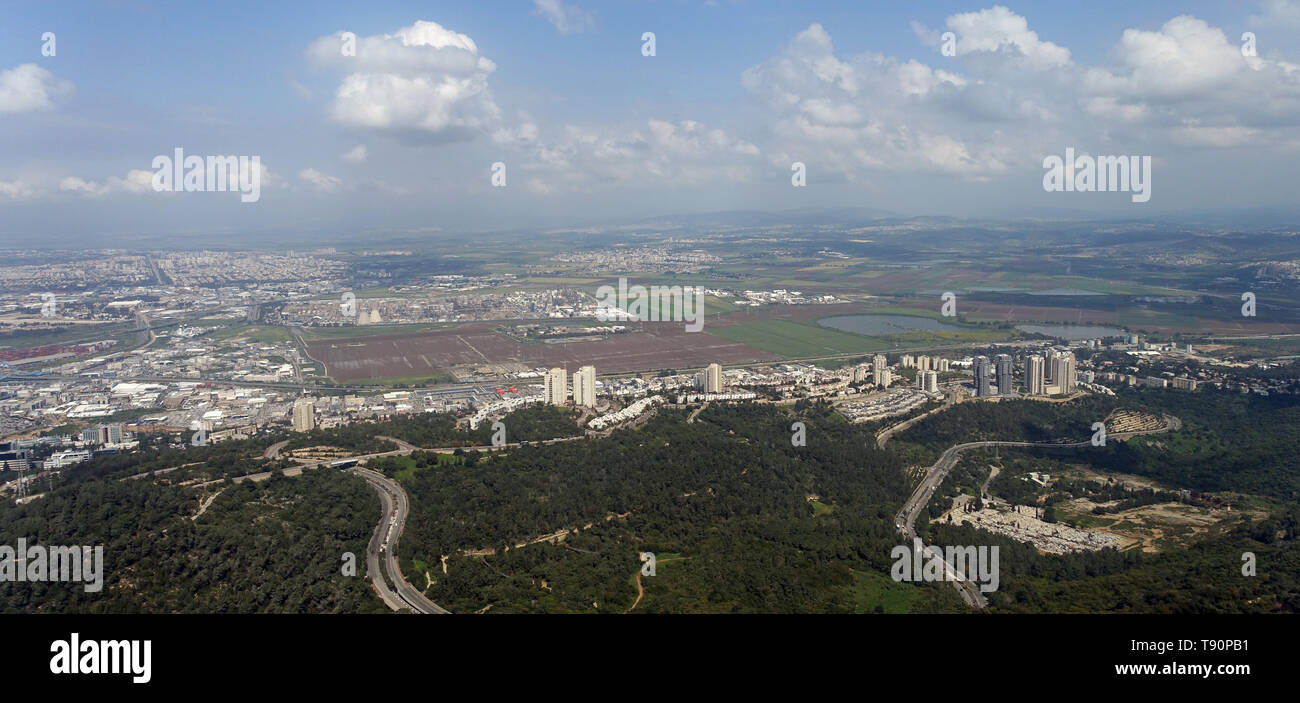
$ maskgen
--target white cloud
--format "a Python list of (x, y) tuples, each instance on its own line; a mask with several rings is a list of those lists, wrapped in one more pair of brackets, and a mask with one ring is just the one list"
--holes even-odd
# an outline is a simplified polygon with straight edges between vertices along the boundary
[[(766, 109), (767, 134), (757, 141), (774, 165), (803, 160), (812, 172), (852, 182), (889, 173), (941, 173), (982, 180), (1019, 169), (1037, 169), (1043, 155), (1071, 146), (1167, 153), (1190, 146), (1224, 150), (1300, 141), (1300, 66), (1276, 59), (1241, 56), (1240, 46), (1222, 30), (1190, 15), (1171, 18), (1157, 29), (1131, 28), (1122, 32), (1104, 65), (1076, 64), (1068, 48), (1040, 38), (1025, 18), (997, 5), (989, 9), (952, 15), (944, 23), (957, 37), (957, 57), (936, 57), (934, 66), (868, 51), (855, 55), (838, 54), (829, 33), (817, 23), (798, 33), (772, 57), (743, 71), (741, 83), (751, 98)], [(922, 42), (939, 49), (940, 33), (914, 23), (913, 29)]]
[(100, 197), (112, 194), (123, 193), (136, 194), (153, 192), (152, 180), (153, 172), (145, 170), (134, 169), (129, 171), (125, 177), (111, 177), (102, 182), (94, 181), (88, 181), (78, 177), (64, 177), (59, 184), (59, 191), (75, 193), (96, 197)]
[(494, 63), (480, 54), (472, 38), (423, 19), (392, 34), (357, 37), (355, 56), (342, 56), (342, 33), (321, 37), (310, 44), (306, 52), (315, 63), (345, 72), (331, 105), (331, 115), (337, 122), (349, 126), (435, 141), (470, 139), (481, 133), (490, 133), (500, 123), (500, 112), (488, 88), (488, 77), (496, 68)]
[(946, 25), (956, 36), (956, 49), (959, 56), (977, 52), (1000, 53), (1009, 52), (1019, 56), (1026, 67), (1034, 69), (1045, 69), (1065, 66), (1070, 63), (1070, 50), (1055, 44), (1040, 40), (1036, 32), (1029, 29), (1028, 20), (1001, 5), (979, 11), (953, 15), (947, 18)]
[(1113, 53), (1115, 59), (1110, 66), (1087, 69), (1081, 86), (1084, 91), (1141, 112), (1142, 121), (1149, 126), (1175, 128), (1190, 125), (1196, 130), (1173, 135), (1178, 141), (1230, 147), (1248, 143), (1265, 144), (1274, 138), (1295, 138), (1300, 117), (1300, 66), (1275, 59), (1242, 56), (1240, 46), (1222, 31), (1193, 16), (1181, 16), (1170, 19), (1157, 31), (1126, 29)]
[(32, 198), (38, 193), (35, 187), (21, 179), (11, 181), (0, 181), (0, 195), (13, 200), (22, 200)]
[(1238, 45), (1229, 43), (1223, 31), (1191, 16), (1180, 16), (1167, 21), (1158, 32), (1126, 28), (1115, 51), (1118, 65), (1112, 69), (1096, 68), (1087, 73), (1088, 87), (1099, 92), (1133, 98), (1173, 99), (1203, 96), (1209, 91), (1225, 87), (1234, 79), (1252, 70), (1242, 55)]
[(530, 176), (526, 187), (532, 193), (541, 195), (575, 191), (586, 191), (598, 186), (613, 184), (678, 187), (753, 180), (761, 164), (758, 146), (692, 120), (673, 122), (651, 119), (642, 124), (589, 127), (567, 125), (558, 139), (547, 140), (536, 137), (522, 142), (531, 147), (530, 157), (521, 164), (521, 169)]
[(330, 176), (312, 168), (304, 168), (298, 172), (298, 177), (313, 186), (318, 190), (326, 192), (330, 192), (335, 190), (341, 185), (342, 181), (336, 177)]
[(578, 6), (564, 3), (559, 0), (534, 0), (534, 14), (541, 15), (548, 21), (562, 34), (580, 33), (594, 28), (595, 22), (593, 15)]
[(11, 69), (0, 71), (0, 113), (13, 113), (52, 109), (57, 102), (66, 98), (76, 91), (71, 82), (58, 79), (48, 70), (32, 63), (26, 63)]
[(1105, 120), (1125, 122), (1135, 122), (1143, 119), (1149, 114), (1146, 106), (1138, 104), (1122, 104), (1116, 97), (1103, 96), (1090, 99), (1086, 104), (1086, 109), (1089, 115)]
[(363, 144), (359, 144), (341, 156), (343, 160), (354, 163), (364, 162), (368, 155), (367, 147)]
[(1001, 172), (1006, 166), (995, 139), (970, 140), (949, 130), (970, 121), (970, 114), (961, 115), (951, 105), (968, 85), (967, 79), (948, 71), (935, 69), (915, 60), (904, 61), (869, 51), (846, 59), (836, 55), (831, 37), (822, 26), (815, 23), (794, 37), (776, 56), (743, 72), (742, 84), (749, 94), (770, 109), (773, 163), (803, 161), (819, 171), (853, 179), (865, 169), (920, 170), (972, 175)]
[(492, 136), (494, 142), (500, 145), (506, 145), (523, 146), (537, 144), (539, 137), (539, 128), (529, 113), (520, 111), (516, 127), (503, 127), (496, 130)]

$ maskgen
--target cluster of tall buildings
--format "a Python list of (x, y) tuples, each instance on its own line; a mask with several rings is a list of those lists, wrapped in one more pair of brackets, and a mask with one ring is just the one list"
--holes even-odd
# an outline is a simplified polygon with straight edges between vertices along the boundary
[[(1049, 350), (1045, 356), (1035, 355), (1026, 356), (1024, 362), (1024, 388), (1027, 395), (1045, 395), (1068, 394), (1074, 392), (1078, 385), (1077, 361), (1073, 354), (1067, 351)], [(1014, 392), (1014, 360), (1009, 354), (999, 354), (991, 360), (985, 356), (977, 356), (972, 363), (976, 395), (981, 398), (996, 395), (1007, 395)]]
[[(594, 407), (596, 403), (596, 375), (594, 366), (581, 366), (573, 375), (572, 384), (572, 395), (575, 405), (582, 407)], [(567, 404), (569, 397), (569, 382), (568, 373), (565, 369), (556, 367), (549, 370), (543, 377), (544, 398), (546, 403), (558, 406)]]
[(900, 359), (900, 367), (905, 368), (915, 368), (920, 372), (931, 370), (941, 373), (949, 371), (949, 360), (941, 357), (931, 357), (927, 355), (902, 355)]
[[(903, 368), (913, 368), (917, 370), (915, 378), (917, 389), (937, 392), (938, 384), (938, 374), (948, 372), (950, 367), (950, 359), (940, 357), (901, 355), (899, 365)], [(856, 367), (852, 371), (851, 382), (855, 384), (868, 383), (875, 387), (888, 388), (893, 382), (896, 376), (889, 366), (887, 356), (883, 354), (875, 354), (869, 370), (865, 365)]]

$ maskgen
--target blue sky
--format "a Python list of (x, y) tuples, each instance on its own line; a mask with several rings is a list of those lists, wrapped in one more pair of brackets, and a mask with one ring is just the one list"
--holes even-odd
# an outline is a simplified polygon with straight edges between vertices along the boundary
[[(784, 2), (747, 0), (396, 2), (167, 3), (123, 2), (9, 2), (0, 9), (0, 234), (9, 245), (61, 236), (156, 233), (216, 237), (233, 230), (297, 231), (450, 230), (542, 227), (698, 211), (854, 205), (914, 214), (1013, 216), (1054, 208), (1147, 216), (1187, 209), (1291, 206), (1300, 139), (1300, 1), (1137, 3)], [(1153, 198), (1139, 206), (1120, 193), (1049, 193), (1042, 190), (1042, 159), (1070, 147), (1093, 154), (1151, 154)], [(261, 199), (249, 204), (228, 193), (157, 193), (148, 185), (152, 159), (179, 146), (189, 154), (258, 155), (264, 168)], [(333, 51), (345, 30), (360, 38), (355, 58)], [(489, 167), (498, 160), (507, 167), (507, 187), (492, 188)], [(807, 187), (792, 187), (790, 164), (806, 164)], [(1257, 56), (1240, 55), (1240, 34), (1256, 35)], [(954, 30), (958, 55), (943, 55), (939, 36)], [(641, 33), (655, 32), (656, 56), (641, 55)], [(45, 31), (56, 36), (56, 56), (41, 55)]]

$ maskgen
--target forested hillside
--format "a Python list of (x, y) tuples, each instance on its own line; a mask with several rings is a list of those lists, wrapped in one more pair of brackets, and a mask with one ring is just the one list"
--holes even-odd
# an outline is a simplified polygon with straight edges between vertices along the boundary
[[(1092, 422), (1118, 407), (1177, 414), (1185, 421), (1182, 431), (1074, 450), (1016, 450), (1017, 455), (1160, 479), (1162, 489), (1132, 492), (1102, 483), (1079, 494), (1117, 502), (1110, 511), (1169, 499), (1179, 487), (1252, 493), (1253, 515), (1232, 516), (1223, 529), (1184, 548), (1045, 556), (1023, 543), (949, 524), (920, 527), (937, 544), (999, 544), (1002, 587), (990, 596), (991, 611), (1271, 612), (1297, 610), (1297, 564), (1294, 438), (1300, 435), (1300, 409), (1288, 401), (1230, 394), (1192, 394), (1142, 392), (1062, 403), (964, 403), (925, 419), (880, 450), (870, 429), (848, 424), (826, 403), (713, 405), (688, 422), (688, 412), (664, 408), (642, 427), (574, 441), (511, 447), (503, 451), (418, 452), (373, 459), (369, 466), (401, 481), (410, 496), (411, 513), (397, 550), (407, 579), (453, 612), (923, 612), (968, 610), (948, 583), (895, 583), (889, 576), (899, 538), (894, 516), (916, 485), (917, 471), (950, 445), (980, 439), (1046, 441), (1086, 439)], [(258, 483), (194, 482), (293, 464), (259, 457), (275, 436), (208, 447), (169, 447), (159, 439), (144, 454), (101, 457), (68, 473), (65, 483), (26, 505), (0, 504), (0, 544), (105, 545), (105, 589), (86, 594), (80, 584), (0, 583), (0, 610), (26, 612), (388, 612), (365, 580), (365, 546), (381, 512), (374, 492), (356, 476), (324, 468)], [(457, 429), (451, 416), (432, 414), (300, 434), (289, 446), (336, 446), (357, 453), (395, 450), (390, 436), (429, 448), (490, 444), (490, 425), (473, 432)], [(573, 412), (538, 406), (505, 417), (510, 442), (579, 435)], [(956, 491), (974, 492), (987, 475), (988, 452), (971, 451), (945, 480), (929, 512), (943, 511)], [(1039, 494), (1009, 475), (993, 485), (1007, 497), (1032, 504)], [(1259, 557), (1258, 577), (1240, 576), (1241, 555), (1248, 550)], [(638, 576), (643, 551), (656, 554), (656, 575)], [(357, 556), (357, 576), (339, 573), (345, 551)], [(174, 472), (129, 481), (120, 477), (176, 466)], [(806, 442), (792, 442), (795, 421), (806, 426)], [(196, 520), (202, 502), (221, 491)]]
[[(0, 502), (0, 543), (15, 548), (20, 537), (30, 544), (103, 546), (103, 591), (87, 594), (81, 583), (0, 583), (0, 612), (172, 613), (176, 612), (297, 613), (387, 612), (365, 579), (365, 546), (380, 514), (379, 498), (359, 477), (321, 469), (295, 478), (275, 477), (263, 482), (210, 486), (222, 491), (197, 520), (191, 520), (201, 506), (195, 490), (143, 481), (94, 480), (75, 483), (22, 506)], [(356, 576), (345, 576), (340, 572), (345, 551), (357, 556)]]
[[(615, 432), (610, 438), (513, 450), (506, 455), (464, 456), (462, 461), (437, 465), (427, 459), (406, 483), (413, 507), (402, 549), (414, 571), (431, 570), (430, 598), (454, 610), (620, 612), (636, 602), (635, 575), (640, 552), (658, 554), (657, 575), (641, 579), (647, 592), (637, 609), (649, 612), (850, 612), (884, 606), (916, 610), (961, 607), (951, 589), (894, 584), (887, 579), (889, 550), (897, 543), (891, 516), (911, 488), (897, 459), (874, 448), (874, 439), (818, 406), (796, 416), (771, 406), (713, 407), (689, 425), (685, 413), (666, 411), (640, 430)], [(808, 423), (807, 447), (792, 447), (790, 424), (797, 418)], [(513, 545), (577, 527), (558, 544)], [(447, 554), (447, 575), (436, 565)]]

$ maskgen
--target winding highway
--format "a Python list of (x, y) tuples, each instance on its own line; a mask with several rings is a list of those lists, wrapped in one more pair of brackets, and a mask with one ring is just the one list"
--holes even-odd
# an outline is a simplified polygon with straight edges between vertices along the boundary
[(366, 480), (379, 495), (382, 507), (381, 518), (369, 543), (366, 556), (367, 570), (373, 586), (389, 607), (394, 610), (408, 609), (419, 614), (449, 614), (450, 612), (430, 600), (404, 578), (397, 563), (396, 546), (404, 529), (405, 521), (409, 513), (409, 502), (405, 492), (398, 483), (375, 471), (359, 467), (347, 470)]
[[(960, 459), (961, 453), (969, 449), (987, 447), (1077, 448), (1091, 446), (1091, 440), (1071, 443), (1040, 443), (1005, 441), (979, 441), (960, 444), (948, 448), (928, 470), (925, 476), (896, 516), (896, 528), (910, 542), (918, 538), (915, 523), (922, 510), (928, 505), (935, 491)], [(967, 579), (944, 559), (944, 566), (947, 578), (952, 581), (966, 603), (975, 608), (984, 608), (988, 603), (975, 583)], [(1106, 436), (1108, 440), (1120, 440), (1140, 435), (1174, 431), (1181, 428), (1181, 421), (1176, 417), (1165, 414), (1163, 427), (1157, 429), (1118, 433)], [(944, 557), (941, 548), (922, 545), (925, 555)]]

